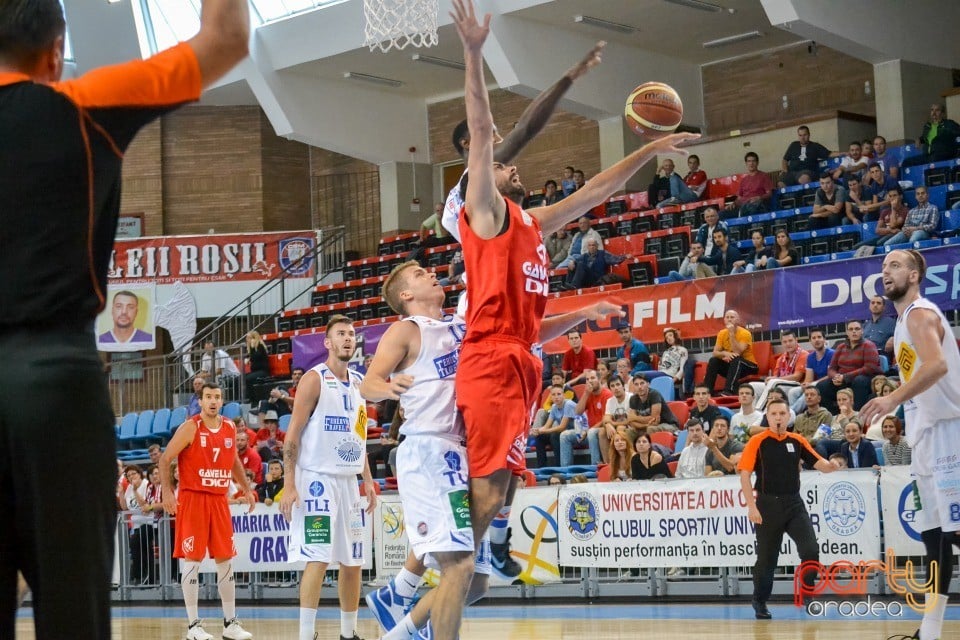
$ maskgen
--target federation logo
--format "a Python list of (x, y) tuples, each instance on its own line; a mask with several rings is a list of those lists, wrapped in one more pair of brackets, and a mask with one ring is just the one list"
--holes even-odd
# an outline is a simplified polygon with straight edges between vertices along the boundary
[(310, 254), (313, 248), (313, 238), (296, 237), (279, 241), (279, 266), (290, 275), (294, 276), (305, 275), (310, 271), (313, 265), (313, 258)]
[(831, 486), (824, 497), (823, 506), (823, 514), (827, 525), (835, 534), (843, 536), (852, 536), (860, 530), (866, 517), (866, 503), (861, 491), (854, 485), (848, 482), (837, 482)]
[(597, 516), (597, 505), (593, 495), (584, 492), (573, 495), (568, 504), (566, 512), (567, 526), (570, 533), (579, 540), (583, 541), (588, 540), (596, 534), (598, 529)]
[(450, 470), (458, 473), (461, 469), (462, 464), (461, 457), (456, 451), (447, 451), (444, 455), (444, 460)]
[(313, 497), (320, 497), (324, 494), (325, 490), (324, 486), (321, 481), (316, 480), (311, 482), (308, 488), (309, 493)]
[(341, 441), (337, 447), (337, 453), (341, 460), (347, 463), (354, 463), (360, 460), (363, 453), (363, 449), (359, 443), (352, 439)]
[(382, 527), (384, 534), (389, 536), (394, 540), (398, 540), (403, 536), (404, 530), (402, 506), (399, 504), (394, 504), (382, 502)]

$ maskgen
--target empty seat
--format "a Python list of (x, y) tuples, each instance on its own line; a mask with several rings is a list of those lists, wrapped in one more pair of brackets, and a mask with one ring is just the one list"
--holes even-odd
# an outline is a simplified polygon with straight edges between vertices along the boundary
[(138, 418), (138, 414), (133, 412), (125, 414), (121, 421), (117, 437), (118, 443), (128, 448), (135, 439), (136, 429)]
[(168, 441), (171, 436), (170, 421), (172, 411), (167, 408), (163, 408), (156, 411), (151, 430), (151, 438), (162, 443)]

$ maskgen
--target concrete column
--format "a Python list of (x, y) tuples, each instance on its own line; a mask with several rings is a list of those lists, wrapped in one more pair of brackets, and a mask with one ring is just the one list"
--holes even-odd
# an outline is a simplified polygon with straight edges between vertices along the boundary
[[(396, 230), (417, 230), (423, 220), (433, 212), (433, 173), (431, 165), (419, 163), (388, 162), (379, 165), (381, 212), (381, 227), (384, 233)], [(419, 199), (419, 204), (414, 203), (415, 198)]]
[(892, 60), (874, 64), (875, 90), (877, 113), (877, 133), (886, 137), (889, 142), (914, 139), (918, 136), (929, 113), (930, 104), (942, 101), (941, 95), (944, 90), (952, 86), (951, 70), (900, 60)]

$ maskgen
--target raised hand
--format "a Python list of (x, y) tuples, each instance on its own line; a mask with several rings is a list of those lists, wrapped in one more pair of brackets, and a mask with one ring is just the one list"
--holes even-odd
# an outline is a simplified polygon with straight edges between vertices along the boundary
[(589, 70), (598, 65), (602, 62), (602, 54), (606, 45), (606, 41), (598, 41), (582, 60), (568, 70), (566, 75), (572, 82), (586, 74)]
[(585, 312), (587, 319), (592, 321), (601, 320), (610, 315), (614, 315), (621, 319), (627, 315), (620, 305), (607, 301), (601, 301), (587, 308)]
[(670, 134), (646, 144), (648, 150), (654, 151), (658, 154), (678, 154), (685, 157), (689, 152), (685, 149), (678, 147), (678, 145), (695, 141), (701, 137), (699, 133), (676, 133)]
[(482, 25), (477, 21), (473, 0), (454, 0), (454, 10), (450, 14), (465, 49), (479, 51), (484, 43), (489, 33), (489, 26), (491, 18), (489, 13), (484, 15), (484, 21)]

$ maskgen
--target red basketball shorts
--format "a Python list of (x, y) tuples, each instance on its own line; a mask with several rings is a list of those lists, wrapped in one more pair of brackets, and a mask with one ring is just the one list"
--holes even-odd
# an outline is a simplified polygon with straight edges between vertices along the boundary
[(508, 469), (515, 475), (521, 475), (525, 467), (525, 452), (533, 405), (540, 399), (542, 361), (530, 353), (529, 347), (515, 341), (486, 338), (482, 341), (463, 343), (456, 379), (457, 404), (465, 423), (470, 477), (484, 477), (502, 469)]
[(178, 495), (178, 501), (175, 529), (174, 557), (197, 561), (202, 560), (208, 551), (211, 558), (216, 559), (232, 558), (237, 554), (234, 544), (232, 523), (227, 499), (225, 495), (195, 491), (181, 490)]

